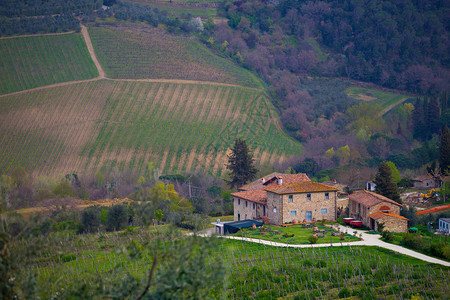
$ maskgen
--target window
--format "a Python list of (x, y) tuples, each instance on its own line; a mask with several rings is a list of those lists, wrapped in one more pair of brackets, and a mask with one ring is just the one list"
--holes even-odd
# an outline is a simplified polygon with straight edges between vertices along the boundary
[(321, 213), (323, 214), (327, 214), (327, 209), (325, 208), (326, 209), (321, 209)]
[(245, 207), (248, 207), (248, 203), (249, 202), (245, 201)]
[(307, 196), (307, 200), (309, 200), (310, 202), (311, 198), (311, 194), (307, 194), (306, 198)]
[(240, 205), (240, 199), (238, 199), (238, 205)]
[(289, 202), (293, 202), (293, 195), (289, 195)]
[(328, 200), (329, 198), (329, 193), (327, 193), (329, 192), (325, 193), (325, 200)]
[(238, 213), (238, 221), (240, 221), (240, 213)]
[(297, 215), (297, 211), (290, 211), (290, 215), (292, 216), (296, 216)]
[(276, 207), (275, 209), (274, 207), (273, 212), (276, 213), (277, 211)]
[(254, 211), (256, 206), (255, 203), (253, 203), (253, 209)]

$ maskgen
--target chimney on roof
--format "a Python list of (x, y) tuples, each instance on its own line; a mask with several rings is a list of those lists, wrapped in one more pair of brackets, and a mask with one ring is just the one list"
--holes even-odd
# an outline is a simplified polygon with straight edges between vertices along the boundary
[(278, 177), (278, 185), (282, 185), (283, 184), (282, 177)]
[(335, 185), (337, 182), (335, 178), (334, 181)]
[(261, 181), (264, 185), (265, 181), (265, 178), (263, 178), (265, 177), (261, 178)]

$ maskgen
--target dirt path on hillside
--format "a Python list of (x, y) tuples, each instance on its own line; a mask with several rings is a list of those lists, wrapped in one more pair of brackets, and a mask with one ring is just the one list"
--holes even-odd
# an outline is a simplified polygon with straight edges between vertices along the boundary
[(205, 81), (193, 80), (171, 79), (112, 79), (110, 80), (119, 81), (141, 82), (150, 82), (165, 83), (186, 84), (199, 84), (212, 85), (221, 86), (238, 87), (251, 89), (256, 90), (262, 90), (258, 88), (249, 87), (236, 84), (221, 83), (215, 82)]
[(87, 26), (81, 25), (81, 33), (85, 41), (90, 55), (98, 71), (99, 75), (97, 78), (97, 79), (101, 79), (106, 78), (105, 73), (96, 56), (90, 37), (86, 27)]
[(36, 34), (22, 35), (10, 36), (0, 37), (0, 39), (10, 39), (14, 38), (29, 37), (45, 36), (60, 35), (70, 34), (76, 32), (74, 31), (71, 31), (67, 32), (52, 33), (40, 34)]
[(394, 108), (404, 102), (408, 99), (410, 98), (408, 97), (404, 97), (404, 98), (397, 102), (389, 106), (381, 111), (379, 116), (381, 117)]
[[(93, 81), (101, 79), (106, 79), (114, 81), (144, 82), (166, 83), (185, 84), (199, 84), (220, 86), (239, 87), (247, 88), (255, 90), (260, 90), (262, 89), (243, 86), (242, 85), (222, 83), (205, 81), (189, 80), (173, 79), (112, 79), (107, 77), (96, 55), (86, 26), (81, 24), (81, 33), (84, 39), (89, 53), (98, 71), (99, 76), (95, 78), (83, 80), (58, 83), (53, 84), (34, 88), (15, 92), (7, 94), (0, 95), (0, 99), (2, 97), (10, 96), (43, 89), (57, 87), (86, 82)], [(25, 35), (10, 37), (4, 37), (0, 39), (13, 38), (32, 36), (53, 35), (59, 35), (73, 33), (74, 31), (65, 33), (61, 33), (33, 35)]]

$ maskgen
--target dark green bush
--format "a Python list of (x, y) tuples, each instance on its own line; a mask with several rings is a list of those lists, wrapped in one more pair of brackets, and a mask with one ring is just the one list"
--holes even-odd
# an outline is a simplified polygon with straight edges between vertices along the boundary
[(393, 241), (395, 236), (394, 233), (387, 231), (383, 231), (381, 234), (383, 238), (386, 242), (391, 242)]
[(107, 221), (107, 229), (111, 231), (118, 230), (122, 229), (127, 223), (128, 219), (128, 210), (126, 206), (122, 204), (118, 205), (115, 205), (109, 208), (108, 212)]
[(308, 239), (308, 241), (312, 244), (316, 244), (318, 240), (318, 237), (313, 235), (311, 235)]
[(60, 255), (62, 256), (60, 257), (62, 262), (68, 262), (72, 261), (76, 259), (76, 255), (72, 253), (64, 255)]
[(343, 287), (339, 292), (338, 296), (340, 297), (338, 298), (345, 298), (350, 296), (351, 295), (351, 291), (346, 287)]
[(425, 245), (423, 240), (419, 233), (405, 233), (401, 242), (401, 244), (405, 246), (413, 249), (422, 251), (425, 249)]

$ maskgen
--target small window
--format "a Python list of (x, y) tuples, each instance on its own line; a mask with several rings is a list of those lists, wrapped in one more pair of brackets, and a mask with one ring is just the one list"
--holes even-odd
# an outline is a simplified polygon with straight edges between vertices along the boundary
[(290, 215), (292, 216), (296, 216), (297, 215), (297, 211), (290, 211)]
[(246, 200), (245, 204), (245, 207), (248, 207), (248, 202)]
[(238, 199), (238, 205), (240, 205), (240, 199)]
[(238, 221), (240, 221), (240, 213), (238, 213)]
[(273, 212), (276, 213), (277, 211), (276, 207), (275, 209), (274, 207)]
[(293, 195), (289, 195), (289, 202), (293, 202)]
[(328, 200), (329, 198), (329, 193), (327, 193), (329, 192), (325, 193), (325, 200)]
[(307, 200), (309, 200), (310, 202), (311, 198), (311, 194), (307, 194)]
[(325, 208), (326, 209), (321, 209), (321, 213), (323, 214), (327, 214), (327, 209)]
[(253, 202), (253, 210), (255, 210), (256, 206), (255, 202), (254, 204)]

